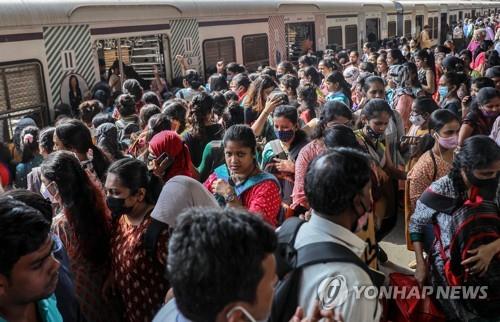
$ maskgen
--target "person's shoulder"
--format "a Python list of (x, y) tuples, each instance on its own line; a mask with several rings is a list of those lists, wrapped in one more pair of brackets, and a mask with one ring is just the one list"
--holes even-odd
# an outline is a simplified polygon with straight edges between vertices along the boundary
[(174, 321), (185, 322), (191, 322), (185, 318), (179, 311), (176, 305), (176, 302), (174, 298), (173, 300), (171, 300), (161, 308), (159, 312), (157, 313), (152, 322), (170, 322)]

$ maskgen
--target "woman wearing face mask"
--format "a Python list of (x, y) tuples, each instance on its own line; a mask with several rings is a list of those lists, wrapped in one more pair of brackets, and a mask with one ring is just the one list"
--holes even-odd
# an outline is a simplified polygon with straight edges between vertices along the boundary
[(462, 146), (464, 141), (469, 137), (480, 134), (484, 135), (488, 135), (490, 134), (497, 116), (499, 115), (500, 109), (500, 92), (491, 87), (480, 89), (476, 97), (477, 104), (473, 104), (469, 113), (464, 119), (463, 124), (460, 130), (459, 141), (459, 146)]
[(407, 171), (409, 171), (413, 165), (413, 163), (416, 147), (423, 136), (429, 133), (429, 116), (435, 111), (439, 109), (439, 107), (435, 101), (430, 97), (424, 96), (422, 97), (418, 97), (413, 101), (412, 108), (409, 119), (411, 124), (412, 124), (407, 133), (407, 137), (401, 144), (403, 149), (410, 147), (409, 148), (409, 152), (412, 157), (408, 163)]
[(159, 232), (154, 253), (150, 254), (146, 248), (144, 241), (147, 229), (151, 223), (151, 213), (161, 191), (162, 184), (156, 176), (149, 174), (147, 168), (142, 162), (135, 159), (128, 158), (114, 162), (108, 170), (105, 186), (107, 197), (106, 202), (114, 218), (114, 227), (111, 239), (111, 271), (107, 281), (105, 291), (113, 288), (118, 291), (125, 308), (125, 321), (134, 321), (151, 320), (162, 305), (165, 291), (170, 286), (165, 278), (165, 266), (168, 238), (168, 228)]
[(154, 136), (149, 143), (148, 154), (147, 158), (148, 162), (148, 166), (153, 172), (157, 176), (166, 182), (171, 178), (177, 175), (183, 175), (193, 177), (191, 158), (189, 150), (176, 133), (172, 131), (162, 131)]
[(336, 124), (342, 124), (347, 126), (351, 125), (353, 117), (351, 110), (343, 103), (339, 101), (330, 101), (325, 103), (317, 124), (311, 136), (312, 141), (302, 148), (298, 155), (295, 164), (295, 178), (292, 196), (293, 202), (291, 207), (295, 210), (296, 213), (304, 213), (309, 207), (305, 195), (304, 186), (304, 182), (308, 166), (312, 161), (316, 157), (325, 151), (324, 136), (326, 129), (331, 127)]
[(392, 160), (390, 149), (386, 147), (385, 138), (385, 132), (392, 116), (392, 112), (387, 102), (382, 99), (371, 99), (366, 104), (361, 114), (361, 120), (363, 124), (363, 128), (355, 132), (359, 142), (365, 152), (369, 154), (374, 163), (374, 174), (376, 179), (373, 183), (374, 200), (384, 205), (376, 208), (375, 214), (377, 222), (377, 241), (380, 241), (386, 234), (390, 232), (396, 223), (395, 219), (397, 206), (396, 200), (397, 182), (398, 179), (402, 180), (406, 179), (406, 174), (395, 166)]
[[(497, 198), (496, 194), (500, 169), (500, 147), (491, 139), (485, 136), (479, 135), (466, 140), (463, 147), (455, 157), (450, 173), (431, 184), (422, 197), (416, 203), (415, 211), (411, 217), (409, 229), (411, 239), (413, 243), (417, 263), (415, 277), (420, 285), (447, 286), (445, 274), (444, 262), (440, 254), (441, 247), (448, 249), (455, 232), (450, 230), (451, 215), (443, 210), (438, 210), (430, 206), (431, 202), (437, 205), (446, 204), (445, 200), (452, 202), (455, 209), (463, 206), (465, 202), (477, 202), (476, 195), (485, 200), (493, 201)], [(500, 250), (498, 240), (489, 244), (485, 244), (479, 249), (471, 250), (467, 260), (463, 261), (461, 265), (466, 265), (469, 273), (478, 274), (486, 272), (489, 263)], [(440, 297), (439, 303), (448, 321), (468, 321), (481, 320), (477, 315), (464, 308), (462, 302), (448, 298)], [(425, 232), (429, 224), (439, 227), (442, 243), (434, 243), (428, 247), (429, 253), (429, 266), (423, 256), (425, 240)]]
[(480, 77), (472, 80), (470, 91), (470, 95), (468, 95), (462, 98), (462, 114), (464, 117), (468, 115), (471, 106), (477, 104), (476, 96), (480, 89), (487, 87), (495, 88), (495, 84), (491, 78), (485, 77)]
[[(418, 160), (408, 173), (407, 180), (407, 188), (405, 202), (406, 231), (408, 232), (408, 227), (410, 218), (414, 211), (416, 202), (421, 195), (430, 185), (434, 181), (448, 174), (452, 167), (453, 157), (454, 151), (458, 144), (458, 134), (460, 127), (459, 119), (452, 113), (446, 110), (437, 110), (429, 116), (427, 134), (422, 138), (418, 147), (414, 153)], [(413, 247), (407, 234), (407, 243), (408, 249), (413, 250)]]
[(217, 167), (204, 184), (206, 188), (214, 194), (218, 200), (220, 204), (232, 207), (243, 207), (249, 211), (261, 215), (264, 220), (273, 226), (277, 226), (281, 202), (279, 183), (275, 177), (259, 169), (256, 159), (256, 138), (252, 131), (248, 126), (242, 125), (234, 125), (226, 131), (223, 139), (225, 159), (225, 164)]
[(281, 194), (283, 202), (289, 206), (291, 203), (291, 196), (293, 187), (295, 168), (295, 162), (301, 149), (308, 143), (307, 136), (303, 131), (299, 129), (297, 111), (293, 106), (287, 105), (281, 105), (275, 111), (273, 116), (275, 133), (278, 139), (267, 143), (263, 150), (261, 168), (273, 174), (279, 179), (281, 187)]
[(432, 96), (436, 89), (435, 64), (434, 59), (434, 55), (429, 53), (426, 49), (415, 52), (415, 64), (418, 69), (418, 79), (422, 88), (426, 95)]
[(105, 197), (101, 190), (82, 168), (77, 158), (71, 153), (64, 151), (57, 151), (49, 155), (41, 164), (42, 180), (41, 195), (59, 205), (60, 212), (53, 219), (53, 233), (59, 236), (68, 254), (72, 273), (74, 277), (75, 291), (79, 301), (82, 313), (89, 321), (120, 321), (118, 311), (113, 301), (106, 301), (102, 294), (105, 279), (110, 269), (109, 265), (111, 232), (111, 216), (106, 206)]
[(446, 72), (439, 80), (439, 85), (438, 89), (440, 106), (441, 108), (451, 110), (457, 117), (461, 118), (461, 102), (459, 98), (457, 93), (461, 83), (462, 83), (462, 77), (454, 72)]

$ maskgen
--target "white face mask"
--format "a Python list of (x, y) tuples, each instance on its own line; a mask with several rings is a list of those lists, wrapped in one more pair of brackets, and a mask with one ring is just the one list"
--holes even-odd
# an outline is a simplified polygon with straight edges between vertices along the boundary
[(268, 320), (267, 318), (262, 320), (256, 320), (246, 309), (241, 306), (236, 306), (230, 310), (227, 314), (226, 316), (227, 320), (235, 311), (241, 311), (245, 317), (248, 321), (249, 322), (264, 322)]
[(40, 194), (42, 195), (44, 199), (48, 200), (52, 203), (57, 203), (54, 196), (49, 191), (44, 183), (42, 183), (41, 186), (40, 190)]

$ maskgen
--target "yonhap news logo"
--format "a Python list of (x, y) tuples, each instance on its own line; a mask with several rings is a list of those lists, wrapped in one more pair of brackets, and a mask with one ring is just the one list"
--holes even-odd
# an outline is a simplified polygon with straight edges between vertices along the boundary
[(421, 288), (417, 286), (406, 287), (404, 286), (383, 286), (379, 288), (372, 286), (353, 286), (354, 295), (355, 299), (376, 299), (374, 298), (383, 299), (403, 299), (407, 300), (414, 299), (423, 299), (428, 296), (432, 296), (437, 299), (458, 300), (480, 300), (488, 298), (488, 286), (424, 286)]

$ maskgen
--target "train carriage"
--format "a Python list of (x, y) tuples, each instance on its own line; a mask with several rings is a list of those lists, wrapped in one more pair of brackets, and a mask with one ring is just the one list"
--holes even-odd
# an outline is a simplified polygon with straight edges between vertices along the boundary
[(218, 60), (240, 62), (253, 71), (260, 65), (274, 65), (283, 60), (295, 60), (307, 49), (319, 51), (331, 48), (361, 49), (364, 41), (404, 36), (408, 37), (417, 36), (425, 24), (431, 25), (433, 44), (441, 43), (448, 35), (446, 28), (462, 18), (497, 12), (498, 2), (450, 1), (410, 1), (366, 0), (362, 2), (336, 1), (265, 0), (251, 1), (175, 0), (171, 1), (157, 0), (142, 1), (134, 0), (107, 1), (101, 0), (71, 0), (46, 2), (41, 0), (7, 0), (0, 3), (0, 141), (10, 140), (17, 119), (27, 114), (35, 114), (41, 126), (47, 125), (52, 118), (54, 105), (67, 100), (71, 75), (75, 75), (82, 90), (88, 90), (99, 81), (116, 59), (130, 66), (146, 81), (152, 79), (154, 66), (158, 66), (162, 77), (170, 81), (182, 74), (175, 55), (185, 55), (190, 66), (203, 73), (211, 71)]

